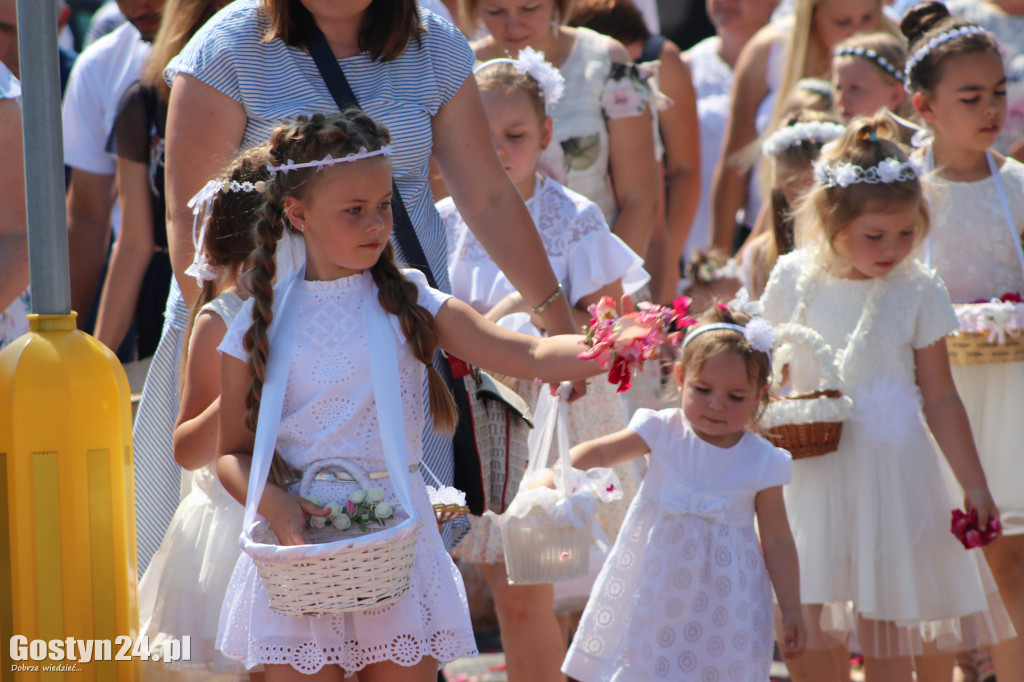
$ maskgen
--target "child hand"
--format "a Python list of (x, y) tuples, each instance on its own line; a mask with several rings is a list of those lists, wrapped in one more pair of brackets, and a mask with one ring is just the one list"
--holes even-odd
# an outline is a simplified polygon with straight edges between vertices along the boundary
[(279, 543), (285, 546), (306, 544), (304, 533), (308, 516), (328, 516), (332, 510), (320, 506), (300, 496), (288, 493), (275, 486), (268, 485), (261, 501), (259, 511), (267, 520), (278, 539)]
[(547, 487), (553, 489), (555, 488), (554, 479), (555, 474), (554, 470), (549, 468), (542, 474), (532, 481), (529, 489), (534, 489), (542, 487)]
[(999, 513), (989, 490), (986, 486), (965, 491), (965, 496), (964, 500), (965, 510), (968, 514), (973, 510), (977, 510), (979, 528), (984, 529), (988, 528), (989, 519), (998, 519)]
[(790, 658), (799, 655), (803, 650), (806, 640), (806, 631), (801, 610), (795, 609), (782, 612), (782, 617), (783, 649), (782, 653), (784, 658)]

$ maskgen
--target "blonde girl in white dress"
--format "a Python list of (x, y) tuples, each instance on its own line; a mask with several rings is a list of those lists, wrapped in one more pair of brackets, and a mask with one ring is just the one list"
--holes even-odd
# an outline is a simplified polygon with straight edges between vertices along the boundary
[[(1024, 293), (1024, 251), (1020, 248), (1024, 227), (1024, 164), (993, 150), (1007, 118), (1007, 81), (999, 46), (993, 36), (976, 25), (952, 18), (942, 3), (923, 3), (910, 10), (902, 24), (915, 58), (908, 80), (919, 115), (934, 135), (931, 143), (922, 155), (932, 172), (925, 187), (933, 213), (933, 229), (924, 254), (944, 281), (954, 302), (988, 301), (1008, 293)], [(953, 366), (953, 377), (964, 402), (978, 446), (979, 454), (1001, 516), (1004, 537), (984, 550), (1017, 632), (1024, 632), (1024, 420), (1020, 419), (1024, 396), (1024, 362)], [(1024, 673), (1024, 638), (1019, 635), (992, 648), (993, 660), (999, 679), (1015, 679)], [(942, 41), (935, 48), (920, 52), (933, 39)], [(949, 37), (952, 30), (974, 32)]]
[[(849, 671), (843, 631), (856, 629), (869, 682), (910, 679), (912, 667), (920, 682), (949, 682), (954, 652), (1005, 638), (1012, 630), (983, 556), (978, 550), (966, 551), (950, 532), (950, 510), (962, 506), (977, 511), (983, 527), (998, 513), (978, 457), (966, 413), (953, 383), (944, 338), (958, 326), (948, 293), (936, 274), (909, 256), (928, 230), (928, 212), (918, 175), (897, 143), (897, 127), (884, 112), (871, 119), (856, 119), (839, 140), (825, 148), (816, 167), (816, 182), (797, 211), (798, 250), (779, 258), (762, 297), (765, 317), (774, 323), (795, 322), (816, 329), (831, 347), (855, 408), (845, 423), (837, 452), (797, 460), (785, 497), (801, 564), (801, 596), (807, 609), (808, 651), (789, 666), (796, 682), (846, 682)], [(789, 367), (793, 394), (817, 390), (819, 375), (810, 360), (797, 355)], [(942, 458), (957, 479), (952, 482)]]
[[(497, 153), (527, 204), (552, 267), (563, 286), (578, 326), (589, 323), (586, 307), (606, 295), (618, 298), (623, 292), (633, 294), (649, 280), (640, 257), (610, 231), (598, 205), (537, 171), (538, 161), (552, 137), (552, 118), (547, 114), (561, 95), (562, 77), (540, 54), (526, 47), (515, 60), (492, 60), (475, 67), (476, 75)], [(482, 564), (494, 598), (511, 680), (541, 681), (557, 675), (567, 645), (555, 617), (556, 599), (562, 595), (551, 585), (508, 585), (500, 531), (487, 517), (473, 517), (471, 530), (452, 553), (458, 560)], [(540, 335), (541, 321), (534, 316), (531, 324), (522, 320), (531, 310), (472, 234), (450, 197), (437, 205), (445, 225), (449, 247), (449, 272), (453, 294), (493, 320), (515, 313), (502, 324), (518, 319), (524, 332)], [(567, 424), (572, 444), (620, 430), (627, 422), (614, 385), (600, 379), (591, 383), (584, 398), (569, 404)], [(609, 537), (615, 536), (640, 481), (633, 465), (617, 469), (625, 499), (602, 505), (597, 515)], [(536, 401), (539, 387), (521, 380), (516, 388), (531, 405)], [(577, 603), (559, 611), (581, 610)], [(573, 601), (585, 601), (584, 594)]]
[(680, 406), (660, 411), (638, 409), (625, 429), (572, 448), (571, 456), (575, 468), (608, 467), (650, 454), (650, 468), (595, 586), (562, 669), (581, 681), (720, 680), (762, 682), (768, 678), (772, 657), (772, 586), (778, 596), (784, 633), (783, 652), (788, 660), (801, 652), (806, 635), (800, 605), (798, 561), (782, 491), (792, 474), (790, 454), (750, 431), (767, 398), (771, 370), (770, 351), (774, 335), (768, 323), (713, 305), (687, 333), (675, 370), (681, 392)]
[[(454, 401), (430, 363), (438, 346), (470, 362), (491, 367), (507, 375), (555, 381), (584, 378), (600, 369), (577, 358), (580, 336), (532, 337), (505, 330), (483, 319), (471, 307), (426, 285), (425, 278), (415, 271), (398, 269), (390, 242), (392, 178), (390, 135), (360, 111), (300, 118), (276, 129), (270, 144), (272, 177), (265, 183), (265, 204), (255, 228), (257, 246), (246, 285), (253, 293), (223, 340), (218, 474), (235, 499), (245, 500), (267, 360), (278, 350), (273, 305), (274, 252), (286, 229), (302, 236), (307, 264), (283, 284), (297, 301), (287, 314), (294, 318), (292, 350), (287, 353), (287, 377), (270, 481), (257, 504), (281, 545), (305, 544), (303, 533), (310, 516), (327, 517), (332, 510), (299, 496), (293, 474), (322, 466), (323, 460), (342, 457), (355, 463), (383, 489), (384, 502), (398, 504), (395, 486), (387, 474), (369, 359), (380, 351), (370, 345), (365, 319), (379, 306), (389, 315), (394, 336), (401, 407), (413, 505), (425, 521), (418, 532), (408, 592), (394, 603), (364, 611), (320, 616), (286, 616), (273, 611), (252, 559), (243, 552), (235, 569), (222, 610), (218, 646), (226, 655), (243, 661), (249, 670), (262, 663), (268, 681), (316, 678), (337, 680), (358, 670), (361, 682), (386, 680), (435, 681), (439, 664), (477, 653), (463, 583), (442, 542), (419, 466), (423, 451), (424, 377), (429, 381), (429, 402), (434, 423), (451, 431), (456, 417)], [(310, 492), (325, 504), (346, 502), (355, 486), (330, 475), (316, 480)]]

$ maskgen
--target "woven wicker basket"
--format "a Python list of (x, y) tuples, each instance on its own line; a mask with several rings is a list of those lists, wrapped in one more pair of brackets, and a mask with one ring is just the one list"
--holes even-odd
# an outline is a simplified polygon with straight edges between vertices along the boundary
[(588, 524), (581, 527), (558, 527), (514, 528), (502, 527), (501, 532), (509, 584), (534, 584), (551, 583), (575, 579), (588, 574), (592, 539), (592, 526)]
[(454, 519), (462, 516), (466, 516), (469, 512), (468, 506), (455, 504), (434, 504), (433, 508), (439, 532), (443, 531), (443, 526)]
[[(1001, 339), (989, 342), (990, 332), (986, 327), (988, 323), (984, 322), (984, 309), (992, 304), (983, 303), (979, 304), (954, 304), (961, 327), (957, 334), (946, 337), (946, 344), (951, 365), (970, 365), (1024, 362), (1024, 336), (1019, 329), (1012, 327), (1001, 335)], [(1024, 320), (1024, 305), (1015, 303), (1011, 317), (1015, 317), (1018, 325)], [(997, 306), (1010, 304), (1004, 304), (994, 301)]]
[[(764, 436), (776, 446), (788, 450), (793, 459), (797, 459), (822, 455), (837, 450), (842, 431), (843, 422), (813, 422), (800, 424), (783, 424), (766, 431)], [(831, 399), (842, 398), (842, 392), (835, 390), (827, 390), (801, 395), (780, 398), (776, 400), (809, 400), (823, 397)]]
[[(287, 616), (319, 615), (360, 611), (389, 604), (401, 598), (409, 590), (416, 540), (422, 521), (416, 509), (404, 515), (399, 507), (396, 511), (396, 523), (378, 531), (362, 534), (356, 529), (339, 530), (329, 525), (321, 529), (308, 529), (304, 534), (307, 544), (284, 547), (278, 545), (276, 536), (265, 521), (258, 523), (251, 533), (251, 541), (244, 542), (244, 549), (252, 558), (274, 611)], [(303, 495), (307, 495), (316, 473), (328, 468), (346, 470), (362, 489), (373, 487), (360, 469), (347, 460), (332, 459), (323, 461), (305, 471), (299, 491)]]
[[(812, 392), (772, 399), (768, 409), (775, 411), (801, 413), (809, 410), (812, 402), (828, 407), (835, 413), (848, 413), (852, 403), (840, 390), (843, 385), (842, 377), (832, 362), (824, 360), (831, 357), (831, 350), (819, 333), (803, 325), (789, 323), (776, 327), (777, 345), (775, 364), (781, 365), (773, 368), (773, 375), (781, 378), (784, 353), (781, 349), (786, 346), (812, 353), (820, 378), (820, 389)], [(834, 420), (804, 421), (798, 418), (765, 429), (765, 436), (773, 445), (788, 450), (794, 459), (824, 455), (837, 450), (842, 432), (843, 419)]]

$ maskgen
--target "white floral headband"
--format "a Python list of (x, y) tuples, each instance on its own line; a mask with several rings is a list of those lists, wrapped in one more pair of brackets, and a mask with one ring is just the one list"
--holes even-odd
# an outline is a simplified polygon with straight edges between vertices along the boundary
[(232, 192), (262, 192), (266, 184), (262, 181), (255, 182), (218, 179), (210, 180), (195, 196), (190, 199), (187, 205), (192, 209), (194, 218), (193, 227), (193, 234), (194, 258), (192, 264), (186, 269), (185, 274), (195, 278), (199, 287), (203, 286), (204, 282), (214, 280), (218, 274), (217, 268), (209, 264), (204, 248), (207, 221), (214, 197), (219, 193)]
[(895, 157), (889, 157), (875, 166), (866, 168), (845, 162), (831, 164), (826, 161), (818, 161), (813, 164), (815, 177), (818, 184), (824, 187), (840, 187), (845, 188), (856, 183), (887, 184), (911, 181), (924, 175), (920, 163), (916, 158), (904, 163)]
[(762, 145), (763, 154), (773, 157), (777, 157), (783, 152), (801, 142), (813, 142), (821, 144), (837, 139), (845, 132), (845, 127), (837, 123), (825, 121), (810, 121), (808, 122), (800, 122), (781, 128), (767, 138)]
[(803, 90), (815, 93), (825, 97), (830, 97), (834, 95), (834, 87), (827, 81), (816, 78), (803, 78), (797, 81), (794, 89), (799, 90)]
[(921, 62), (934, 50), (941, 45), (961, 37), (984, 34), (991, 36), (988, 30), (978, 25), (965, 25), (944, 32), (932, 38), (922, 46), (907, 60), (904, 72), (906, 77), (906, 81), (910, 82), (913, 69)]
[(381, 156), (388, 157), (392, 156), (392, 149), (390, 145), (386, 145), (376, 150), (369, 151), (363, 146), (358, 151), (336, 158), (329, 154), (322, 159), (303, 163), (296, 163), (290, 159), (286, 163), (279, 166), (268, 164), (266, 169), (274, 176), (279, 172), (286, 173), (295, 170), (307, 168), (315, 168), (318, 174), (325, 166), (331, 166), (341, 163), (349, 163), (372, 157)]
[(564, 77), (553, 65), (545, 60), (544, 52), (539, 52), (530, 47), (521, 49), (517, 58), (498, 58), (487, 61), (474, 68), (474, 74), (478, 73), (484, 69), (497, 64), (507, 63), (512, 65), (516, 71), (529, 76), (538, 83), (544, 99), (546, 113), (550, 114), (556, 104), (561, 98), (564, 92)]
[(892, 78), (901, 83), (906, 83), (906, 77), (904, 73), (898, 69), (888, 60), (873, 49), (857, 46), (852, 47), (839, 47), (833, 52), (834, 57), (853, 56), (865, 58), (873, 62), (889, 74)]

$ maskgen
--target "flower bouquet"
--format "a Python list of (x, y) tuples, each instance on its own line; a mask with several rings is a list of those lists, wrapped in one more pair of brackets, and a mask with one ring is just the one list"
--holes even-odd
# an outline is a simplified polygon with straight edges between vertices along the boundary
[(960, 326), (958, 332), (946, 339), (951, 364), (985, 364), (1024, 361), (1024, 339), (1020, 333), (1024, 328), (1024, 300), (1018, 292), (1007, 292), (998, 298), (976, 300), (969, 303), (954, 304)]
[[(357, 489), (351, 493), (344, 509), (336, 502), (330, 502), (325, 506), (332, 511), (327, 517), (317, 516), (309, 516), (308, 527), (312, 529), (323, 529), (328, 523), (338, 530), (347, 530), (355, 524), (364, 534), (371, 525), (386, 526), (386, 520), (394, 517), (394, 507), (384, 500), (384, 492), (381, 487), (367, 489)], [(307, 495), (306, 499), (320, 506), (324, 506), (317, 496)]]
[(961, 542), (966, 549), (972, 549), (989, 544), (997, 539), (1001, 532), (1001, 524), (998, 518), (990, 518), (985, 529), (980, 529), (977, 510), (973, 509), (968, 514), (959, 509), (952, 510), (951, 529), (952, 534)]
[(597, 303), (587, 308), (592, 318), (583, 342), (589, 349), (577, 355), (581, 359), (595, 360), (608, 370), (608, 383), (619, 384), (618, 392), (628, 391), (636, 373), (642, 370), (645, 361), (659, 357), (662, 344), (675, 344), (680, 334), (676, 330), (697, 323), (694, 319), (686, 315), (691, 299), (685, 296), (676, 299), (671, 307), (659, 306), (648, 303), (639, 303), (635, 312), (617, 316), (612, 297), (605, 296)]

